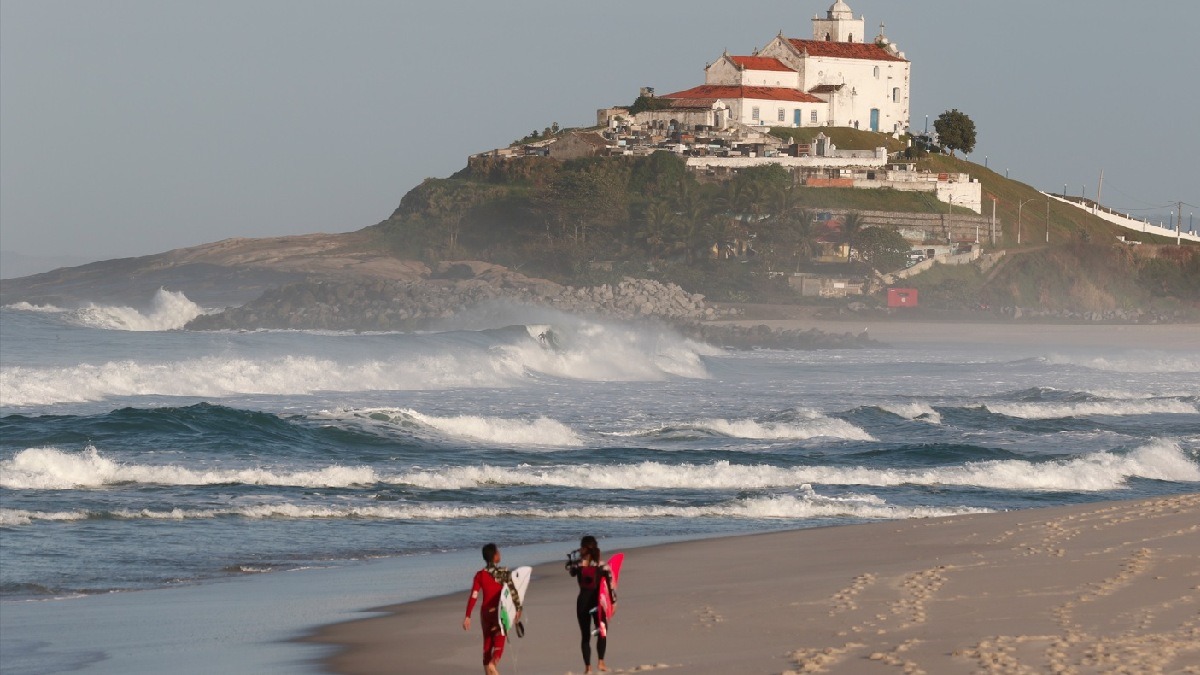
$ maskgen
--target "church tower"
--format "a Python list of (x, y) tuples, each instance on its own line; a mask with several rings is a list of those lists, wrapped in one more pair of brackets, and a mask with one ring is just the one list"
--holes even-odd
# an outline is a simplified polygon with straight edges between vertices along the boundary
[(855, 19), (849, 5), (843, 0), (838, 0), (829, 8), (825, 19), (814, 16), (813, 21), (813, 39), (819, 41), (863, 43), (865, 36), (865, 18)]

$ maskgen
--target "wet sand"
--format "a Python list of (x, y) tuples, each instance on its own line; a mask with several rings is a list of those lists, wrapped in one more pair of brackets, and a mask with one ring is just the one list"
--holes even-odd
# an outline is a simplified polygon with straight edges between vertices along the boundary
[[(626, 551), (618, 612), (611, 625), (607, 661), (611, 672), (714, 674), (745, 673), (1200, 673), (1200, 493), (1145, 500), (825, 528), (676, 543)], [(386, 615), (325, 627), (308, 639), (338, 647), (325, 666), (336, 673), (482, 673), (477, 618), (470, 631), (461, 630), (467, 592), (385, 608)], [(574, 616), (575, 585), (557, 562), (537, 566), (528, 596), (525, 638), (512, 640), (501, 663), (501, 673), (516, 675), (582, 673), (578, 630)], [(464, 589), (477, 568), (462, 569)], [(505, 559), (512, 567), (529, 562)]]

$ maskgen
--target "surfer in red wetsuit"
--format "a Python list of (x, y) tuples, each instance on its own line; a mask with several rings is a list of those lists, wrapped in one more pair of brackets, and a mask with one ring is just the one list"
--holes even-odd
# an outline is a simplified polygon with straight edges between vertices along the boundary
[(480, 608), (480, 623), (483, 634), (483, 663), (485, 675), (498, 675), (497, 665), (504, 651), (506, 636), (502, 634), (499, 618), (499, 604), (501, 593), (505, 585), (509, 585), (517, 610), (516, 619), (519, 620), (521, 613), (521, 604), (519, 596), (512, 586), (511, 573), (507, 568), (499, 566), (501, 556), (498, 547), (493, 543), (488, 543), (481, 549), (486, 566), (475, 574), (463, 624), (463, 630), (469, 630), (471, 622), (471, 614), (477, 601), (481, 599)]
[[(577, 579), (579, 590), (576, 605), (577, 619), (581, 635), (581, 649), (585, 667), (585, 673), (591, 673), (591, 639), (593, 622), (598, 623), (598, 608), (600, 585), (603, 581), (608, 583), (614, 609), (616, 605), (616, 596), (611, 584), (611, 573), (606, 563), (602, 561), (597, 541), (592, 535), (582, 537), (579, 550), (568, 559), (567, 568), (568, 573)], [(605, 661), (607, 637), (600, 636), (596, 640), (597, 664), (599, 671), (608, 671)]]

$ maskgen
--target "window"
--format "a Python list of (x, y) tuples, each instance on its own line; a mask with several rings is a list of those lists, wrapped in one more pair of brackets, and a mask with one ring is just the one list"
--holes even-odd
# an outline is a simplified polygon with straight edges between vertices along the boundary
[(875, 79), (879, 79), (880, 75), (880, 70), (879, 66), (875, 66), (873, 72)]
[(892, 91), (892, 98), (893, 102), (898, 102), (899, 100), (899, 91), (900, 91), (898, 87), (894, 87)]
[(818, 121), (818, 111), (815, 109), (810, 112), (810, 122), (815, 123)]
[(760, 108), (756, 106), (752, 108), (752, 120), (756, 121), (760, 120)]
[(777, 121), (781, 122), (785, 121), (786, 117), (786, 113), (785, 109), (781, 107), (782, 108), (778, 108), (777, 117)]

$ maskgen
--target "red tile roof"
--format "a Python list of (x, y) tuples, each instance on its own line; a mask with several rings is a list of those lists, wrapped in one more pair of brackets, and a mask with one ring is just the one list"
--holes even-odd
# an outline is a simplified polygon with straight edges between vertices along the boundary
[(851, 43), (830, 41), (787, 39), (793, 47), (802, 52), (806, 51), (811, 56), (815, 56), (900, 62), (905, 62), (907, 60), (894, 55), (879, 45), (872, 43)]
[(736, 65), (747, 70), (795, 72), (777, 59), (772, 57), (744, 56), (730, 56), (729, 59)]
[(701, 85), (690, 89), (662, 96), (659, 98), (676, 99), (690, 99), (709, 98), (732, 99), (752, 99), (786, 101), (806, 103), (825, 103), (827, 102), (809, 94), (793, 89), (781, 87), (744, 86), (730, 85)]

